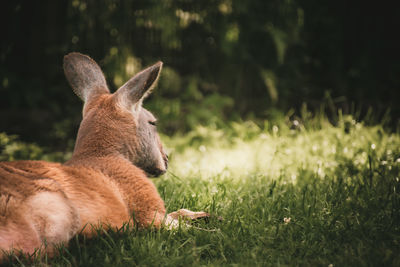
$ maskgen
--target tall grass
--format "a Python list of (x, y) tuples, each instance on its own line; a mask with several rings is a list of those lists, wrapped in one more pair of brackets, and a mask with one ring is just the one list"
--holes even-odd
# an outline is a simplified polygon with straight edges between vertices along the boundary
[[(400, 266), (400, 134), (387, 132), (381, 125), (367, 126), (349, 116), (339, 116), (336, 124), (332, 125), (326, 118), (319, 116), (300, 121), (281, 120), (274, 124), (266, 122), (262, 127), (251, 122), (232, 124), (227, 128), (200, 127), (185, 136), (163, 137), (172, 157), (170, 171), (162, 178), (154, 180), (169, 211), (184, 208), (207, 211), (214, 215), (209, 221), (195, 222), (196, 227), (171, 230), (141, 230), (125, 228), (115, 232), (105, 232), (99, 229), (99, 236), (89, 240), (82, 236), (75, 237), (67, 248), (62, 248), (62, 253), (54, 258), (35, 258), (36, 265), (71, 266), (193, 266), (201, 265), (220, 266), (290, 266), (294, 265), (317, 266)], [(28, 261), (14, 258), (13, 264), (22, 265)], [(215, 216), (223, 216), (222, 222)]]

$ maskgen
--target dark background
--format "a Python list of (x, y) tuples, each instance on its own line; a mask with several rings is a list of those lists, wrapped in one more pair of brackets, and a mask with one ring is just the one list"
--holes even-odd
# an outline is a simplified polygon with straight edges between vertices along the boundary
[(72, 51), (78, 51), (89, 55), (97, 61), (104, 71), (112, 92), (140, 69), (162, 59), (165, 65), (158, 87), (145, 105), (160, 118), (160, 130), (167, 134), (187, 131), (200, 124), (223, 124), (230, 120), (268, 119), (278, 112), (285, 114), (291, 109), (296, 113), (305, 102), (309, 110), (318, 110), (323, 103), (328, 103), (326, 113), (333, 115), (340, 108), (344, 113), (359, 114), (360, 118), (370, 110), (378, 120), (387, 111), (393, 127), (399, 123), (400, 105), (399, 11), (393, 4), (364, 1), (270, 0), (247, 1), (239, 0), (195, 0), (165, 1), (67, 0), (27, 1), (16, 0), (2, 2), (1, 13), (0, 82), (0, 132), (19, 135), (23, 140), (57, 148), (65, 148), (68, 140), (73, 140), (81, 117), (81, 102), (73, 93), (65, 80), (62, 68), (62, 56)]

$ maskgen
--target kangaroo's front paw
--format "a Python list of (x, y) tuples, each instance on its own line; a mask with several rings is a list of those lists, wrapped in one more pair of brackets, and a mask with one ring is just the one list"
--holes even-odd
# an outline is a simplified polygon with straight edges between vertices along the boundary
[(180, 209), (180, 210), (173, 212), (169, 213), (168, 216), (176, 220), (179, 220), (179, 218), (186, 220), (195, 220), (203, 218), (210, 217), (210, 214), (206, 212), (195, 212), (185, 209)]
[(173, 212), (169, 213), (166, 217), (164, 223), (167, 229), (176, 229), (180, 227), (181, 226), (191, 227), (190, 225), (185, 222), (185, 221), (201, 219), (202, 218), (206, 218), (210, 216), (208, 213), (204, 212), (195, 212), (185, 209), (180, 209), (180, 210)]

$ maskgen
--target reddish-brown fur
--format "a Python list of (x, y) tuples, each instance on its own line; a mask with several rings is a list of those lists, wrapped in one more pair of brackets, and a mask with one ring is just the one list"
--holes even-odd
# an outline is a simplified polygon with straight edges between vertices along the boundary
[[(26, 253), (32, 253), (38, 249), (44, 248), (44, 243), (47, 242), (46, 252), (51, 253), (55, 244), (62, 243), (66, 244), (72, 236), (83, 229), (83, 233), (89, 236), (95, 233), (93, 226), (120, 228), (126, 222), (135, 223), (142, 227), (161, 226), (166, 217), (164, 203), (152, 182), (147, 177), (146, 172), (156, 175), (164, 173), (167, 167), (167, 158), (153, 124), (155, 119), (150, 113), (141, 107), (142, 100), (150, 91), (161, 69), (161, 63), (158, 63), (135, 76), (114, 94), (109, 93), (103, 74), (97, 64), (89, 57), (76, 53), (71, 53), (64, 59), (64, 68), (67, 78), (77, 95), (85, 101), (82, 120), (72, 158), (64, 164), (36, 161), (0, 162), (0, 263), (4, 255), (1, 251), (21, 250)], [(175, 223), (178, 215), (193, 218), (208, 215), (204, 213), (194, 213), (186, 210), (167, 216), (167, 221)]]

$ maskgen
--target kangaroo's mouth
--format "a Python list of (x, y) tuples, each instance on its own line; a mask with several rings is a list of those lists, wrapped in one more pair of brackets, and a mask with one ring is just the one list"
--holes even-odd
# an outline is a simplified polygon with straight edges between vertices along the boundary
[(158, 177), (166, 173), (166, 172), (168, 168), (168, 155), (164, 154), (166, 155), (163, 155), (163, 162), (164, 168), (152, 167), (154, 168), (145, 168), (144, 170), (148, 176), (154, 177)]
[(160, 176), (166, 173), (167, 169), (163, 169), (163, 170), (156, 168), (155, 168), (150, 170), (151, 169), (144, 170), (148, 176), (155, 178)]

